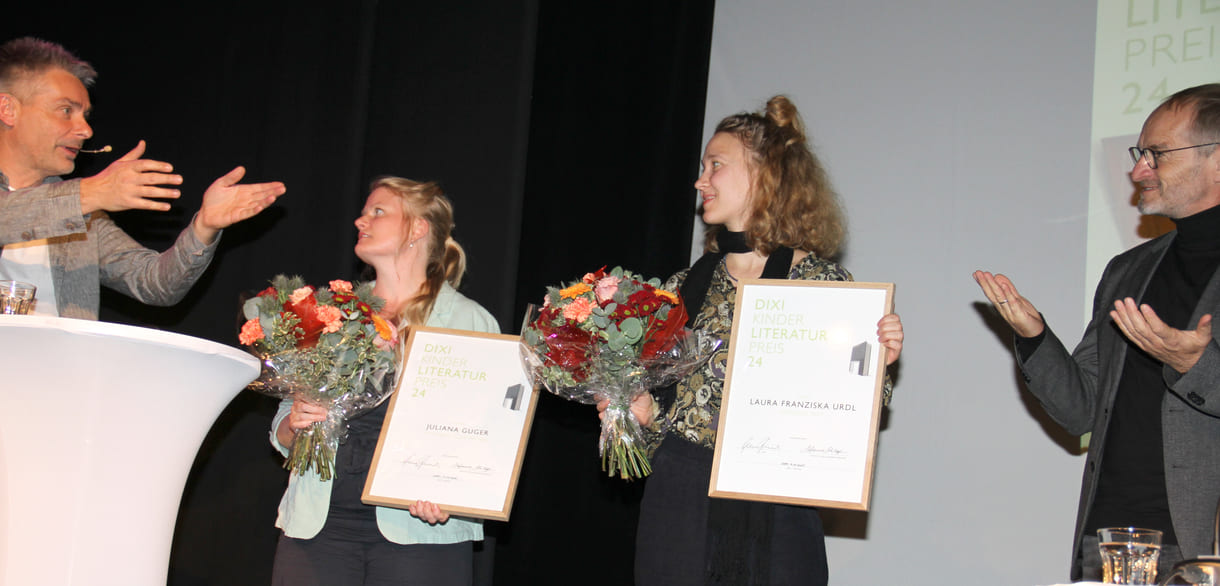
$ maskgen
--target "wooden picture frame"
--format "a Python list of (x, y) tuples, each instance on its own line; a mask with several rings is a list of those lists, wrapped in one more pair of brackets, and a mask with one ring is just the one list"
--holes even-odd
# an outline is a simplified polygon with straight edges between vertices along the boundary
[(893, 309), (893, 283), (752, 279), (739, 283), (717, 434), (709, 496), (714, 497), (858, 510), (868, 510), (885, 372), (885, 349), (878, 344), (876, 323)]
[(363, 503), (404, 509), (417, 500), (430, 500), (452, 515), (508, 521), (539, 392), (531, 387), (521, 362), (518, 336), (414, 326), (408, 335), (399, 387), (392, 397), (362, 496)]

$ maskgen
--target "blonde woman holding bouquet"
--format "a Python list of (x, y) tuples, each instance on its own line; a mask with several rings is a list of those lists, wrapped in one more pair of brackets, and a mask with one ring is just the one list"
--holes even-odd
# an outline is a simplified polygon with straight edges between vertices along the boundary
[[(742, 279), (773, 278), (844, 281), (853, 279), (847, 270), (828, 258), (836, 253), (846, 231), (837, 199), (821, 164), (808, 147), (802, 122), (794, 105), (785, 96), (774, 96), (762, 112), (733, 115), (721, 121), (705, 150), (702, 173), (694, 184), (700, 193), (703, 221), (713, 227), (708, 236), (705, 254), (690, 268), (676, 273), (663, 287), (681, 294), (690, 316), (687, 326), (720, 337), (725, 341), (708, 362), (669, 390), (669, 397), (642, 395), (631, 407), (640, 423), (658, 430), (657, 418), (669, 424), (666, 435), (654, 435), (653, 473), (646, 483), (637, 536), (635, 575), (637, 585), (770, 584), (828, 584), (828, 573), (822, 524), (815, 508), (711, 498), (707, 496), (737, 283)], [(902, 350), (903, 330), (898, 316), (890, 313), (878, 322), (878, 340), (887, 350), (887, 366), (894, 362)], [(887, 379), (885, 397), (888, 403), (890, 387)]]
[[(349, 421), (349, 436), (336, 452), (334, 480), (324, 481), (312, 470), (292, 474), (280, 506), (276, 526), (282, 529), (273, 569), (273, 584), (298, 586), (319, 585), (427, 584), (466, 585), (472, 583), (472, 543), (484, 537), (479, 520), (452, 517), (431, 502), (419, 501), (406, 510), (365, 505), (359, 501), (389, 401)], [(360, 217), (354, 222), (359, 232), (354, 252), (376, 272), (374, 294), (386, 301), (381, 315), (403, 332), (411, 324), (499, 333), (498, 323), (482, 306), (455, 291), (466, 268), (463, 248), (450, 236), (454, 225), (452, 205), (435, 183), (422, 183), (394, 176), (375, 180)], [(325, 407), (285, 398), (272, 423), (271, 443), (286, 457), (296, 434), (327, 417)]]

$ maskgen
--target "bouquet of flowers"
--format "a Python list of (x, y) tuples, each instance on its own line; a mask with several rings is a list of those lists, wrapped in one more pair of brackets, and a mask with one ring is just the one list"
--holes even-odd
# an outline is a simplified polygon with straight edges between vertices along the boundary
[(353, 284), (333, 279), (325, 290), (307, 286), (301, 278), (278, 275), (271, 281), (272, 285), (244, 303), (243, 310), (246, 321), (241, 328), (238, 340), (262, 361), (261, 374), (248, 388), (274, 397), (301, 399), (328, 407), (328, 418), (297, 434), (284, 467), (300, 474), (313, 468), (324, 481), (333, 478), (335, 449), (346, 434), (346, 421), (353, 416), (378, 405), (392, 392), (391, 376), (395, 370), (397, 335), (394, 325), (377, 315), (384, 301), (372, 295), (372, 283)]
[(522, 355), (533, 383), (563, 398), (592, 404), (609, 399), (599, 442), (603, 471), (630, 480), (652, 473), (641, 428), (630, 412), (631, 401), (651, 389), (674, 383), (704, 361), (719, 344), (719, 339), (698, 335), (684, 327), (688, 315), (679, 295), (659, 288), (659, 279), (647, 280), (618, 266), (608, 273), (602, 268), (562, 287), (548, 287), (543, 307), (531, 306), (522, 329)]

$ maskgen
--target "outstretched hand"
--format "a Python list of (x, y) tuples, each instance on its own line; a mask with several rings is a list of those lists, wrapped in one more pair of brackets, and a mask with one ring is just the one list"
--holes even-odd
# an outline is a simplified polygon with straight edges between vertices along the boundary
[(252, 184), (239, 184), (245, 173), (244, 167), (239, 166), (213, 182), (204, 194), (202, 205), (194, 223), (196, 235), (202, 243), (210, 243), (221, 229), (256, 215), (270, 205), (287, 190), (283, 182), (272, 182)]
[(1208, 314), (1201, 317), (1195, 330), (1180, 330), (1165, 324), (1148, 304), (1137, 305), (1133, 299), (1129, 297), (1124, 299), (1115, 301), (1114, 308), (1110, 313), (1112, 319), (1127, 338), (1148, 354), (1180, 373), (1185, 373), (1195, 365), (1212, 339), (1212, 316)]
[(979, 270), (973, 273), (973, 277), (1003, 319), (1011, 326), (1018, 336), (1030, 338), (1040, 335), (1044, 330), (1045, 326), (1040, 314), (1033, 304), (1019, 294), (1014, 284), (1005, 276), (1001, 274), (993, 275), (989, 272)]
[(132, 209), (166, 211), (170, 209), (170, 203), (158, 200), (180, 198), (180, 190), (162, 185), (181, 185), (182, 179), (181, 175), (172, 174), (173, 166), (166, 162), (142, 159), (147, 144), (141, 139), (136, 147), (112, 163), (96, 175), (82, 179), (80, 185), (80, 198), (82, 215), (101, 210), (114, 212)]

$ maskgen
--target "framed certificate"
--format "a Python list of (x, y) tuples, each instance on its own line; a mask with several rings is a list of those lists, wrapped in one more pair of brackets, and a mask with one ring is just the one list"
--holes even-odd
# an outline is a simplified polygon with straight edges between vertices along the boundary
[(401, 384), (391, 400), (361, 500), (365, 503), (404, 509), (417, 500), (430, 500), (451, 514), (497, 520), (508, 520), (538, 394), (529, 384), (520, 359), (519, 337), (413, 326), (406, 342)]
[(890, 283), (772, 280), (745, 280), (739, 285), (708, 496), (858, 510), (868, 510), (884, 377), (884, 350), (877, 341), (877, 321), (892, 310), (894, 285)]

